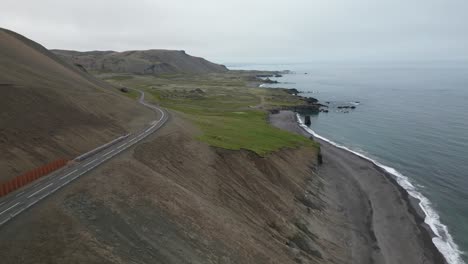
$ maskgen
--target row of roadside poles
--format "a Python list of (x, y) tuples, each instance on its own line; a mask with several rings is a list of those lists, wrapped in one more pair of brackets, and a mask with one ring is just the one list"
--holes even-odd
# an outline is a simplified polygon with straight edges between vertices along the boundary
[(0, 185), (0, 197), (4, 196), (32, 182), (48, 174), (65, 166), (70, 161), (66, 159), (59, 159), (52, 162), (37, 168), (29, 171), (21, 175), (17, 176), (10, 180), (1, 184)]

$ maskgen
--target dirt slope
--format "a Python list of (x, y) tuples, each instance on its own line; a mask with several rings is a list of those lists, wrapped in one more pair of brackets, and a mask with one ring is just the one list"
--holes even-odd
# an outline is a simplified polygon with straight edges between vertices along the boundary
[(89, 71), (121, 73), (146, 74), (177, 73), (187, 73), (198, 74), (203, 73), (224, 72), (228, 70), (225, 66), (213, 63), (201, 58), (188, 55), (185, 51), (165, 50), (154, 50), (132, 51), (119, 52), (109, 51), (98, 51), (82, 52), (63, 50), (51, 50), (56, 54), (65, 60), (73, 64), (82, 66)]
[[(281, 151), (264, 158), (247, 151), (231, 151), (210, 147), (193, 139), (198, 133), (189, 123), (173, 115), (172, 120), (159, 132), (141, 144), (72, 184), (0, 229), (0, 258), (8, 263), (243, 263), (332, 263), (336, 246), (329, 247), (330, 242), (312, 234), (314, 218), (320, 217), (321, 202), (305, 192), (315, 193), (311, 186), (318, 186), (315, 182), (320, 181), (314, 174), (314, 163), (315, 149), (293, 149)], [(21, 262), (16, 256), (22, 256)]]
[(0, 150), (0, 182), (32, 168), (59, 158), (72, 158), (120, 135), (141, 126), (153, 118), (153, 113), (129, 99), (113, 91), (104, 83), (63, 62), (39, 44), (13, 32), (0, 28)]

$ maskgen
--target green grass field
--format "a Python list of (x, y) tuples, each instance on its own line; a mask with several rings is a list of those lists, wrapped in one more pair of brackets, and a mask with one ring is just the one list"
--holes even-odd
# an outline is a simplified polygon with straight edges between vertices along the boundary
[(262, 156), (285, 147), (297, 147), (303, 145), (309, 145), (313, 142), (301, 136), (289, 133), (273, 127), (266, 122), (267, 114), (263, 111), (247, 111), (243, 112), (225, 112), (212, 115), (196, 116), (194, 119), (204, 133), (198, 139), (214, 146), (235, 150), (242, 149), (248, 149), (253, 151)]
[[(300, 146), (310, 146), (319, 147), (316, 143), (304, 137), (277, 129), (269, 124), (267, 120), (267, 109), (274, 107), (296, 105), (302, 103), (297, 97), (290, 95), (283, 90), (276, 89), (249, 87), (250, 75), (246, 73), (227, 73), (225, 74), (195, 75), (180, 75), (146, 76), (140, 75), (136, 76), (106, 76), (106, 80), (115, 84), (142, 89), (148, 94), (147, 99), (158, 103), (164, 107), (178, 111), (183, 113), (202, 130), (202, 135), (198, 139), (213, 146), (234, 150), (245, 149), (253, 151), (260, 155), (264, 156), (274, 151), (284, 148), (292, 148)], [(125, 95), (137, 99), (138, 93), (130, 92)]]

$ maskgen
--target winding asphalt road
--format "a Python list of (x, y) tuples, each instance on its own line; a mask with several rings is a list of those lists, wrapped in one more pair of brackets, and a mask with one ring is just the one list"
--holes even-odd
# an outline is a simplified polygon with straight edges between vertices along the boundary
[(136, 144), (156, 131), (164, 125), (168, 119), (168, 114), (165, 110), (144, 102), (145, 95), (143, 91), (139, 91), (141, 95), (138, 102), (160, 114), (159, 120), (152, 122), (150, 126), (145, 128), (141, 131), (130, 135), (112, 145), (105, 148), (94, 154), (87, 157), (79, 162), (71, 164), (60, 170), (43, 177), (40, 179), (0, 199), (0, 226), (4, 224), (27, 209), (58, 190), (65, 186), (79, 177), (99, 166), (108, 160)]

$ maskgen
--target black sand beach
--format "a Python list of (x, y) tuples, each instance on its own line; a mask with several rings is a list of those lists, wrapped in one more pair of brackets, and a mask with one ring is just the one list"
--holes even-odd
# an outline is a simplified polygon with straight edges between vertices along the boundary
[[(409, 263), (413, 264), (424, 263), (445, 263), (444, 259), (432, 242), (430, 233), (425, 227), (421, 216), (417, 214), (417, 208), (412, 206), (407, 193), (387, 174), (370, 162), (351, 153), (336, 147), (319, 139), (314, 139), (321, 144), (321, 152), (323, 156), (323, 163), (318, 170), (318, 174), (323, 183), (322, 187), (319, 191), (319, 198), (325, 202), (324, 219), (333, 219), (333, 222), (322, 223), (320, 233), (323, 238), (332, 241), (336, 241), (336, 253), (342, 255), (342, 263)], [(283, 111), (270, 116), (270, 121), (274, 126), (309, 137), (311, 136), (299, 126), (294, 113), (290, 111)]]

